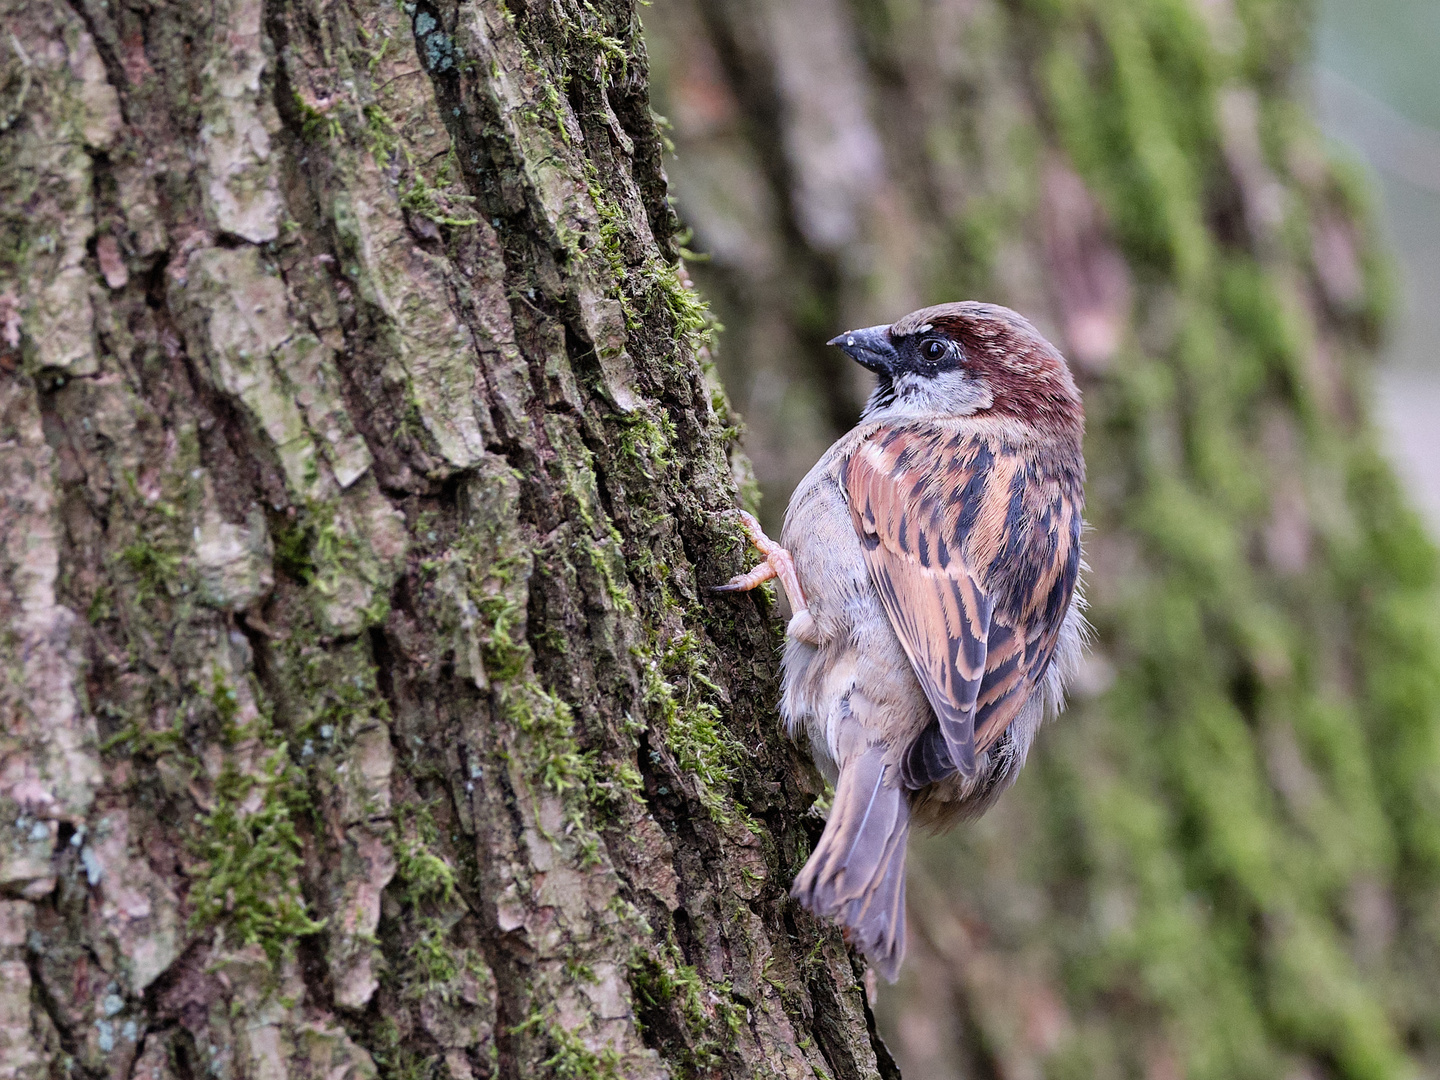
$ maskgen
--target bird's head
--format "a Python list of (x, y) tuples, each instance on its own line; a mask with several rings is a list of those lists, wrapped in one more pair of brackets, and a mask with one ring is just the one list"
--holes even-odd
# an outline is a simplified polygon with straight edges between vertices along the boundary
[(863, 419), (903, 420), (988, 414), (1022, 423), (1045, 435), (1078, 435), (1084, 423), (1079, 392), (1063, 357), (1026, 319), (1006, 307), (968, 301), (922, 308), (889, 325), (874, 326), (838, 335), (829, 342), (878, 375), (879, 381), (863, 412)]

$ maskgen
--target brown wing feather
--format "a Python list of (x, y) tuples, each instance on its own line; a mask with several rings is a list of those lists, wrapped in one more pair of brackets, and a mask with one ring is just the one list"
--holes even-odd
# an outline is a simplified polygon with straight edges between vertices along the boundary
[[(954, 531), (946, 529), (947, 506), (926, 489), (938, 471), (940, 446), (896, 431), (870, 439), (845, 464), (842, 474), (852, 515), (875, 588), (937, 718), (953, 764), (966, 776), (974, 775), (975, 763), (974, 717), (986, 664), (987, 644), (993, 605), (962, 559)], [(947, 455), (942, 466), (953, 470), (945, 487), (966, 482), (960, 458)]]
[[(978, 437), (962, 437), (935, 425), (882, 429), (863, 443), (842, 467), (842, 480), (870, 574), (890, 621), (935, 712), (952, 763), (965, 777), (973, 776), (976, 756), (992, 746), (1022, 707), (1048, 664), (1078, 568), (1078, 510), (1055, 489), (1036, 491), (1024, 462), (1017, 453)], [(1011, 564), (1036, 567), (1029, 575), (997, 573)], [(1048, 556), (1042, 565), (1034, 565), (1039, 554)]]
[[(1007, 652), (998, 649), (992, 627), (990, 658), (976, 709), (977, 747), (986, 748), (997, 740), (1028, 699), (1035, 683), (1042, 677), (1054, 653), (1059, 630), (1072, 597), (1079, 571), (1081, 518), (1074, 502), (1055, 493), (1032, 527), (1029, 549), (1020, 556), (1023, 564), (1034, 569), (1033, 579), (1022, 581), (1015, 600), (995, 622), (1008, 633), (1013, 644)], [(1045, 493), (1032, 501), (1043, 502)]]

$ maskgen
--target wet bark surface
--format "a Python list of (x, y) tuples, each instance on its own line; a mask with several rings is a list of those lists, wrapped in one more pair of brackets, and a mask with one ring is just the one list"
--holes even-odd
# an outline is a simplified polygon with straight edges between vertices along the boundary
[(629, 3), (394, 3), (222, 0), (217, 4), (8, 1), (0, 13), (0, 640), (0, 1076), (402, 1078), (891, 1075), (850, 952), (785, 897), (822, 821), (809, 809), (819, 783), (775, 725), (778, 631), (763, 597), (712, 601), (704, 591), (746, 563), (731, 507), (750, 476), (708, 358), (711, 321), (680, 270), (636, 12)]

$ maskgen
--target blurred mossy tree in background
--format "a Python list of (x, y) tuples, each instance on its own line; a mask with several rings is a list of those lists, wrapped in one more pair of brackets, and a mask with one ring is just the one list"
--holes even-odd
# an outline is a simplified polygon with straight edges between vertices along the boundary
[(1434, 418), (1440, 411), (1440, 245), (1440, 80), (1435, 77), (1436, 58), (1440, 56), (1440, 4), (1433, 0), (1326, 0), (1317, 10), (1315, 34), (1315, 93), (1322, 128), (1340, 143), (1340, 153), (1360, 156), (1373, 170), (1384, 238), (1397, 270), (1396, 302), (1383, 348), (1376, 417), (1382, 436), (1398, 457), (1402, 475), (1435, 529), (1440, 529), (1440, 439), (1435, 439)]
[(225, 0), (203, 5), (136, 0), (0, 0), (0, 1080), (657, 1080), (788, 1075), (862, 1080), (886, 1069), (856, 963), (837, 930), (802, 916), (786, 894), (820, 827), (800, 753), (773, 724), (780, 628), (756, 606), (711, 595), (746, 559), (736, 517), (736, 430), (706, 362), (711, 320), (682, 276), (635, 0)]
[(719, 368), (743, 416), (768, 524), (778, 524), (791, 485), (860, 408), (865, 381), (824, 339), (843, 329), (888, 321), (923, 303), (968, 297), (1004, 302), (1029, 314), (1063, 346), (1084, 385), (1089, 419), (1089, 597), (1095, 644), (1069, 714), (1044, 733), (1018, 786), (987, 819), (921, 845), (911, 865), (911, 958), (898, 987), (879, 989), (880, 1016), (903, 1070), (911, 1077), (1377, 1078), (1440, 1074), (1440, 605), (1436, 553), (1379, 454), (1366, 389), (1387, 316), (1389, 284), (1364, 176), (1331, 155), (1309, 115), (1310, 5), (1287, 0), (668, 0), (646, 10), (657, 106), (671, 122), (670, 184), (699, 256), (691, 271), (723, 323)]

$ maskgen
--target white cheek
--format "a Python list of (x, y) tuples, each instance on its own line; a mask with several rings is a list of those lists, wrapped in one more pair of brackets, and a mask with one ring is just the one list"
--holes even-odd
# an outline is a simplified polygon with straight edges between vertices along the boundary
[(993, 406), (993, 395), (988, 387), (959, 370), (942, 373), (932, 378), (908, 373), (895, 378), (896, 401), (886, 412), (892, 415), (921, 416), (947, 415), (952, 416), (969, 416)]

